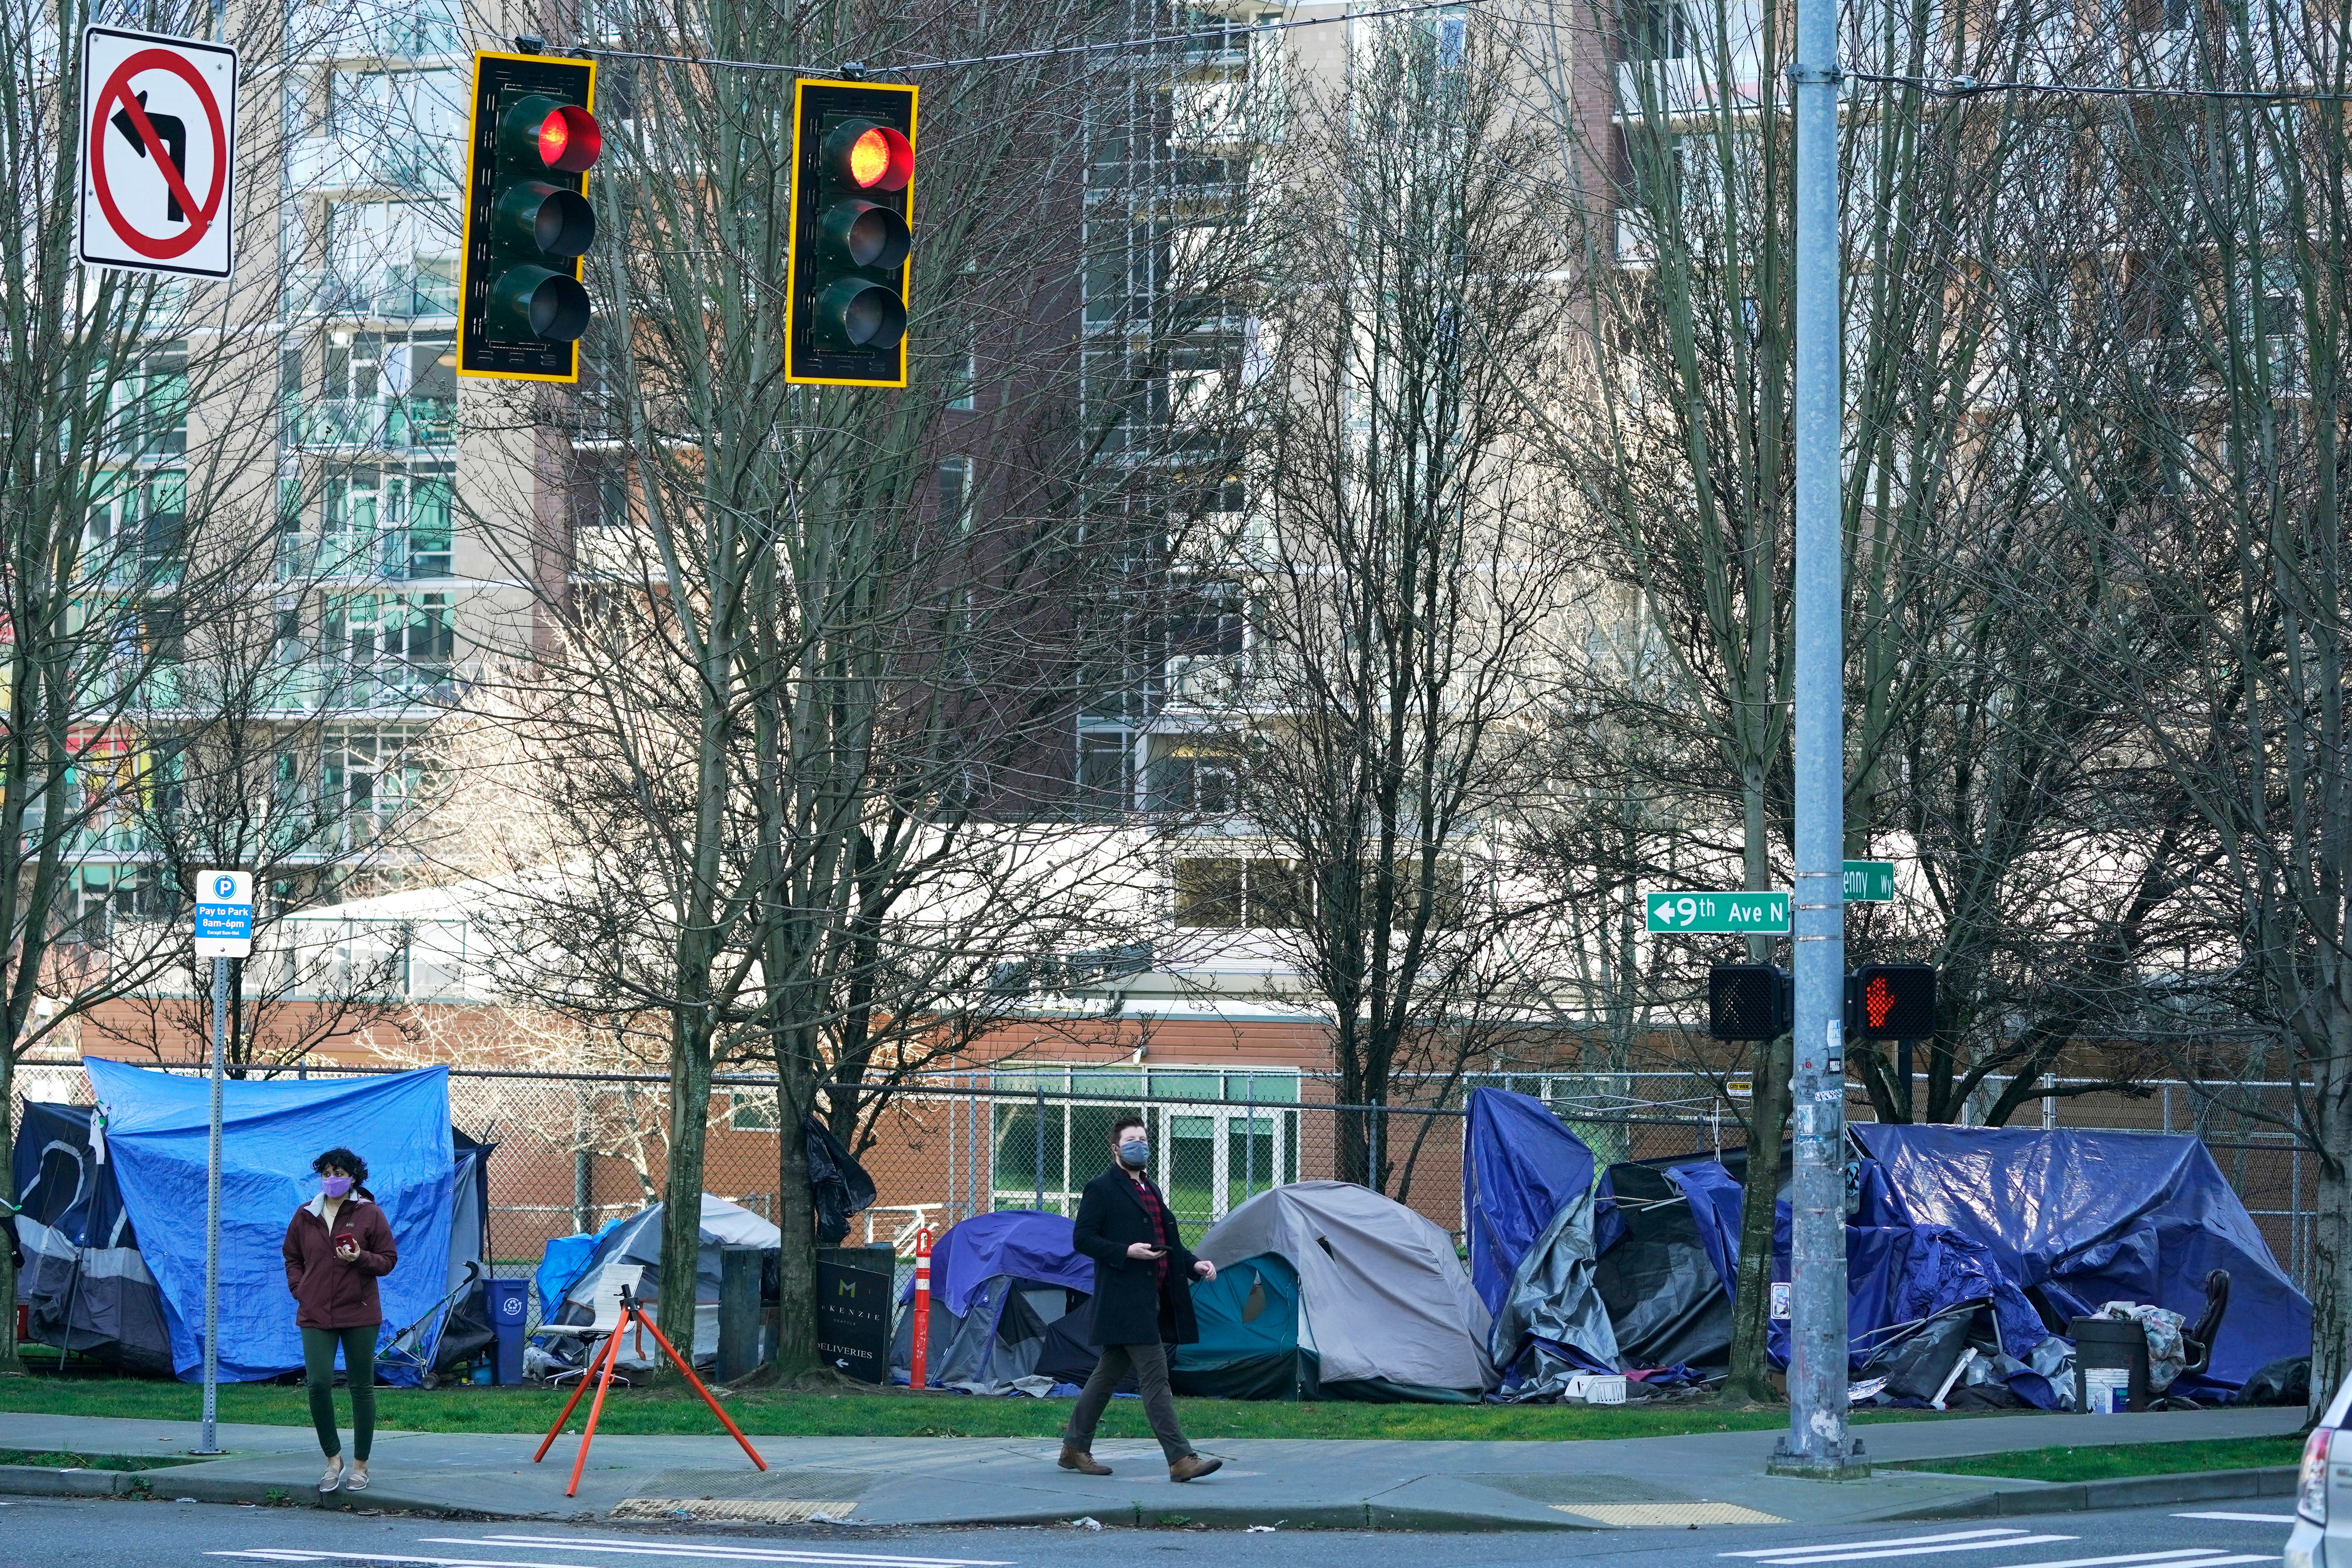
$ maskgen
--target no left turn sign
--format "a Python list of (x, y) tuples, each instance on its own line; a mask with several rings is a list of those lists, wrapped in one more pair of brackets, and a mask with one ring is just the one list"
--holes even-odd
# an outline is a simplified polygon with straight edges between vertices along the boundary
[(79, 205), (79, 254), (83, 263), (117, 268), (226, 279), (233, 268), (236, 51), (227, 46), (92, 25), (83, 30), (80, 132), (82, 174)]

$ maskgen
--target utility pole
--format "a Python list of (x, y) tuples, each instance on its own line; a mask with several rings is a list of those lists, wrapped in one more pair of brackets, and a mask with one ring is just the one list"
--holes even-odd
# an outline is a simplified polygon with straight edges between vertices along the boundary
[(1789, 68), (1796, 118), (1794, 329), (1794, 794), (1796, 868), (1792, 914), (1794, 998), (1792, 1125), (1794, 1152), (1790, 1269), (1790, 1432), (1767, 1465), (1771, 1473), (1833, 1479), (1866, 1475), (1869, 1468), (1847, 1436), (1847, 1293), (1844, 1244), (1844, 1056), (1843, 1031), (1842, 416), (1837, 140), (1836, 0), (1795, 0), (1795, 58)]

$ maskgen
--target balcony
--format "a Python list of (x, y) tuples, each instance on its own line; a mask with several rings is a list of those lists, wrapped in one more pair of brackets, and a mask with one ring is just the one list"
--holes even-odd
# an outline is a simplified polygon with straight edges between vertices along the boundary
[(312, 399), (293, 405), (288, 411), (293, 446), (305, 450), (409, 452), (448, 449), (455, 445), (457, 430), (455, 398), (376, 397)]
[(452, 317), (457, 313), (457, 285), (454, 261), (444, 265), (416, 265), (352, 273), (337, 271), (294, 271), (288, 278), (288, 307), (293, 312), (406, 321), (422, 318)]

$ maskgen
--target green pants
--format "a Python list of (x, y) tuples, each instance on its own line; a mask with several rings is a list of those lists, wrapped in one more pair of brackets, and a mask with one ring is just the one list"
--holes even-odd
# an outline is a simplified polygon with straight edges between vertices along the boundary
[(341, 1452), (332, 1395), (337, 1346), (341, 1346), (352, 1410), (354, 1461), (363, 1463), (370, 1458), (375, 1414), (373, 1361), (380, 1323), (333, 1330), (301, 1327), (300, 1331), (310, 1414), (323, 1455), (332, 1458)]

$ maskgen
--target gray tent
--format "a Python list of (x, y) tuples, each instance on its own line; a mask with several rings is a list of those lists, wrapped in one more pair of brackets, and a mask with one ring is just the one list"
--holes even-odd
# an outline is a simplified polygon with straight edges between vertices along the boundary
[(1318, 1357), (1320, 1383), (1385, 1387), (1409, 1398), (1441, 1392), (1475, 1396), (1492, 1389), (1496, 1381), (1487, 1350), (1490, 1321), (1448, 1233), (1402, 1205), (1351, 1183), (1306, 1182), (1275, 1188), (1242, 1205), (1203, 1236), (1193, 1250), (1222, 1268), (1271, 1253), (1286, 1260), (1298, 1279), (1299, 1345)]
[(89, 1108), (27, 1100), (14, 1147), (15, 1183), (21, 1207), (14, 1221), (21, 1258), (17, 1298), (26, 1305), (33, 1341), (141, 1373), (170, 1374), (172, 1357), (161, 1291), (144, 1264), (100, 1134), (93, 1139)]

